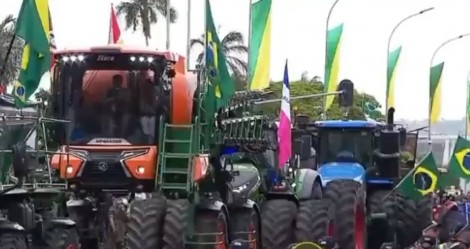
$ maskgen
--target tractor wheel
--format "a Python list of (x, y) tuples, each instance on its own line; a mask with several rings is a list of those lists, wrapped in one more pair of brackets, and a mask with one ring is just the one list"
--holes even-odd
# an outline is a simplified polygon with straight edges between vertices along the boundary
[(249, 249), (261, 249), (261, 242), (260, 219), (260, 215), (255, 208), (240, 208), (238, 209), (234, 209), (230, 211), (230, 222), (231, 220), (230, 230), (232, 234), (231, 238), (232, 240), (239, 239), (249, 242)]
[(303, 201), (300, 204), (297, 216), (295, 233), (296, 237), (296, 242), (316, 241), (328, 235), (329, 235), (329, 228), (331, 224), (332, 220), (332, 212), (331, 205), (329, 200), (309, 200)]
[(0, 235), (0, 249), (26, 249), (28, 248), (25, 235), (21, 232), (2, 232)]
[(163, 249), (178, 249), (185, 248), (184, 239), (186, 231), (186, 227), (188, 214), (189, 210), (189, 201), (186, 199), (180, 199), (176, 200), (168, 200), (167, 203), (166, 215), (165, 215), (163, 231)]
[(80, 248), (80, 244), (79, 240), (80, 240), (77, 229), (74, 227), (68, 228), (70, 227), (55, 227), (48, 229), (45, 233), (45, 240), (49, 248), (54, 249), (76, 249)]
[(288, 248), (289, 245), (295, 242), (294, 225), (297, 215), (297, 205), (292, 201), (281, 199), (275, 199), (273, 200), (269, 200), (263, 203), (261, 212), (262, 222), (262, 244), (264, 249), (283, 249)]
[(129, 220), (127, 224), (126, 238), (127, 248), (130, 249), (146, 249), (161, 248), (163, 243), (163, 221), (164, 223), (166, 201), (164, 197), (159, 196), (155, 196), (149, 199), (135, 200), (131, 203), (129, 216)]
[(345, 249), (364, 249), (366, 246), (366, 221), (364, 197), (365, 194), (360, 183), (352, 180), (335, 180), (328, 183), (325, 190), (325, 195), (332, 201), (334, 208), (334, 217), (332, 233), (340, 248)]
[(387, 219), (381, 219), (373, 220), (369, 223), (368, 232), (368, 246), (371, 248), (379, 248), (385, 242), (389, 242), (393, 241), (393, 237), (388, 228), (389, 228), (388, 217), (391, 217), (393, 214), (393, 202), (390, 202), (390, 196), (388, 197), (386, 196), (390, 194), (390, 190), (380, 190), (372, 192), (367, 198), (368, 210), (369, 214), (380, 213), (387, 213)]
[(192, 245), (188, 248), (203, 249), (227, 249), (229, 245), (228, 226), (226, 213), (222, 210), (217, 211), (213, 210), (197, 210), (195, 217), (195, 230), (191, 240), (191, 241), (188, 243)]
[[(420, 223), (417, 216), (418, 212), (414, 201), (405, 197), (398, 193), (395, 193), (398, 204), (398, 212), (397, 216), (401, 224), (400, 228), (398, 232), (398, 241), (403, 247), (407, 247), (411, 245), (417, 241), (421, 237), (422, 231), (425, 227), (419, 229)], [(395, 202), (393, 198), (388, 200), (393, 203)]]

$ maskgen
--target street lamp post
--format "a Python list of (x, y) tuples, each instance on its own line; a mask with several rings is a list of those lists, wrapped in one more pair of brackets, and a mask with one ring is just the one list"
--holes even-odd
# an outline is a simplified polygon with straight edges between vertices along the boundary
[[(339, 1), (340, 0), (335, 0), (329, 10), (326, 21), (325, 41), (325, 68), (328, 63), (328, 40), (329, 24), (330, 18), (335, 7)], [(326, 100), (327, 96), (325, 95), (323, 98), (323, 111), (322, 116), (325, 121), (326, 118)], [(324, 79), (324, 86), (325, 88), (326, 80), (326, 71), (325, 69)], [(324, 89), (324, 92), (326, 92), (326, 89)]]
[[(392, 39), (395, 32), (402, 24), (408, 20), (421, 15), (434, 9), (434, 7), (430, 7), (430, 8), (425, 9), (413, 14), (408, 16), (397, 23), (391, 32), (388, 39), (387, 48), (387, 67), (386, 74), (388, 71), (388, 65), (390, 53), (390, 48)], [(387, 98), (389, 90), (387, 86), (387, 94), (385, 102), (386, 109), (385, 110), (387, 111), (389, 107), (388, 104), (388, 100)], [(388, 76), (386, 78), (388, 81)]]
[(468, 122), (470, 117), (469, 114), (468, 107), (469, 109), (470, 99), (470, 70), (467, 75), (467, 80), (466, 87), (467, 85), (466, 92), (466, 100), (465, 117), (465, 128), (464, 135), (465, 133), (465, 138), (468, 139), (468, 128), (469, 122)]
[[(466, 33), (450, 39), (444, 42), (438, 47), (437, 48), (432, 55), (430, 63), (430, 70), (432, 70), (433, 64), (435, 57), (440, 50), (445, 46), (453, 42), (468, 36), (470, 36), (470, 33)], [(428, 131), (429, 129), (428, 136), (428, 148), (430, 152), (432, 148), (431, 133), (431, 114), (432, 106), (430, 101), (429, 100), (428, 120)], [(431, 94), (431, 86), (429, 89), (429, 97)], [(431, 77), (431, 75), (428, 76)]]

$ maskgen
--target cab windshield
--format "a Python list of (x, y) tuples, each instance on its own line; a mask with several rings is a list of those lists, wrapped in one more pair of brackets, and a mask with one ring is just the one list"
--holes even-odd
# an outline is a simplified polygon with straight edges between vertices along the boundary
[(373, 148), (373, 131), (370, 129), (356, 129), (350, 128), (346, 129), (332, 128), (330, 129), (325, 129), (320, 131), (320, 157), (319, 159), (321, 164), (332, 162), (339, 162), (343, 161), (352, 162), (356, 162), (368, 168), (371, 165)]
[(157, 118), (159, 110), (158, 99), (159, 86), (158, 81), (160, 72), (150, 67), (135, 68), (129, 69), (123, 65), (119, 69), (119, 65), (110, 65), (109, 68), (97, 69), (88, 67), (84, 64), (81, 68), (69, 66), (64, 67), (61, 72), (56, 96), (58, 100), (60, 109), (55, 112), (70, 122), (64, 130), (64, 136), (72, 145), (97, 143), (101, 141), (111, 141), (128, 143), (136, 145), (156, 144)]

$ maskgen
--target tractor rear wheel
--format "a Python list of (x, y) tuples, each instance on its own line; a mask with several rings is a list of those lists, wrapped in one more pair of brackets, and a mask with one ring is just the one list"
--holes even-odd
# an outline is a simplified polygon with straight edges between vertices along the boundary
[(187, 220), (189, 209), (189, 201), (186, 199), (178, 199), (176, 200), (167, 200), (167, 206), (166, 213), (164, 221), (163, 245), (163, 249), (178, 249), (185, 248), (184, 238), (186, 233)]
[(135, 200), (131, 203), (129, 219), (127, 226), (126, 240), (128, 249), (147, 249), (160, 248), (162, 247), (163, 233), (163, 224), (165, 213), (166, 199), (162, 196), (153, 196), (151, 199)]
[(327, 236), (332, 236), (333, 230), (332, 232), (333, 226), (333, 208), (332, 204), (330, 200), (318, 200), (313, 204), (314, 208), (311, 214), (311, 218), (312, 222), (310, 226), (311, 228), (310, 232), (312, 240), (310, 241), (316, 241)]
[(28, 248), (25, 235), (21, 232), (2, 232), (0, 235), (0, 249), (26, 249)]
[(295, 242), (294, 228), (297, 215), (297, 205), (292, 201), (284, 199), (272, 199), (274, 200), (269, 200), (263, 203), (261, 212), (262, 222), (262, 244), (264, 249), (283, 249), (288, 248), (288, 246)]
[(80, 248), (80, 244), (78, 232), (76, 227), (54, 227), (49, 229), (45, 232), (45, 240), (49, 248), (54, 249), (76, 249)]
[(352, 180), (335, 180), (328, 183), (325, 190), (325, 196), (331, 200), (334, 207), (333, 236), (341, 249), (362, 249), (366, 248), (366, 226), (365, 203), (365, 193), (361, 184)]
[(239, 208), (230, 210), (230, 214), (231, 228), (230, 230), (232, 234), (231, 238), (232, 240), (239, 239), (249, 242), (249, 249), (261, 249), (261, 240), (260, 219), (260, 215), (258, 211), (254, 208)]

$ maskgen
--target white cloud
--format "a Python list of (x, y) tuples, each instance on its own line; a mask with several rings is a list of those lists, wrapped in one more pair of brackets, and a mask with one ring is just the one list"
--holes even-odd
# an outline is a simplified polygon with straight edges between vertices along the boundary
[[(396, 96), (397, 114), (398, 118), (426, 118), (428, 110), (428, 72), (432, 53), (443, 41), (460, 34), (470, 32), (470, 19), (468, 15), (470, 1), (462, 0), (358, 0), (352, 1), (340, 0), (331, 17), (331, 26), (345, 22), (340, 78), (348, 78), (354, 81), (358, 89), (375, 95), (382, 103), (385, 97), (386, 59), (386, 49), (388, 37), (394, 25), (406, 16), (423, 9), (434, 6), (435, 10), (406, 22), (397, 31), (392, 42), (392, 49), (402, 44), (403, 50), (397, 76)], [(273, 1), (272, 60), (271, 78), (278, 80), (282, 79), (283, 62), (289, 58), (291, 79), (300, 78), (302, 71), (308, 71), (311, 76), (318, 75), (323, 76), (324, 56), (325, 18), (333, 1), (292, 0), (286, 1)], [(57, 45), (61, 48), (69, 48), (103, 44), (107, 43), (110, 3), (119, 4), (116, 0), (97, 1), (93, 0), (50, 0)], [(444, 118), (459, 118), (465, 114), (466, 78), (470, 68), (469, 52), (470, 37), (446, 46), (436, 57), (436, 63), (445, 60), (446, 66), (443, 75), (443, 104), (442, 113)], [(220, 25), (221, 37), (234, 29), (247, 34), (249, 0), (211, 0), (215, 22)], [(182, 54), (186, 53), (187, 8), (185, 0), (171, 0), (179, 12), (178, 22), (171, 27), (171, 49)], [(192, 0), (191, 37), (198, 37), (204, 31), (204, 0)], [(161, 22), (153, 27), (152, 47), (165, 49), (165, 24), (163, 17)], [(22, 0), (3, 1), (0, 16), (17, 13)], [(143, 37), (137, 32), (126, 31), (123, 38), (127, 44), (145, 45)], [(200, 51), (194, 50), (193, 57)]]

